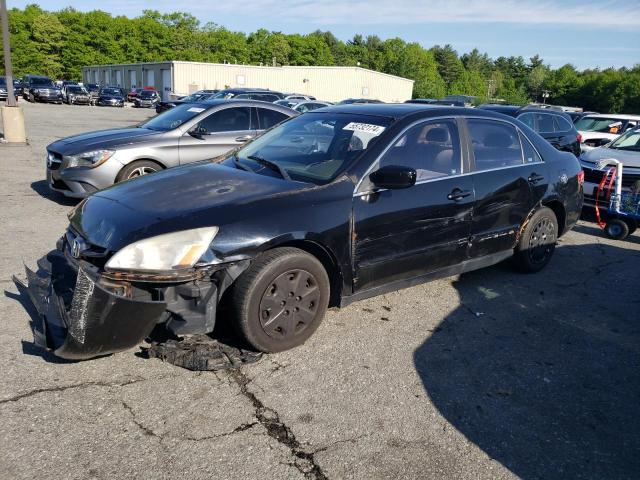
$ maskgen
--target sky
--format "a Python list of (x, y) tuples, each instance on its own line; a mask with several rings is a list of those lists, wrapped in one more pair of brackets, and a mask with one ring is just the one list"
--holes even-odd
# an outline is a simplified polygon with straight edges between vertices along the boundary
[(640, 63), (640, 0), (416, 0), (243, 0), (236, 2), (206, 1), (193, 4), (164, 0), (145, 1), (141, 0), (7, 0), (8, 7), (22, 7), (30, 3), (38, 3), (43, 9), (55, 11), (69, 5), (81, 11), (100, 9), (116, 15), (137, 16), (145, 9), (154, 9), (166, 13), (178, 10), (191, 13), (203, 23), (214, 22), (231, 30), (249, 33), (260, 28), (287, 33), (308, 33), (318, 29), (331, 31), (340, 39), (347, 40), (356, 34), (377, 35), (382, 38), (399, 37), (406, 41), (417, 42), (428, 48), (434, 45), (450, 44), (461, 54), (476, 48), (492, 57), (518, 55), (528, 58), (538, 53), (554, 69), (569, 62), (580, 69), (631, 66)]

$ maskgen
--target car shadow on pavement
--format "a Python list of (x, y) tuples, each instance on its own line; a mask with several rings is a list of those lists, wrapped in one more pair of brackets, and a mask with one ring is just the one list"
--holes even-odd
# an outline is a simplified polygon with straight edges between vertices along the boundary
[(32, 190), (42, 197), (55, 202), (61, 205), (70, 206), (74, 206), (81, 200), (67, 197), (60, 193), (55, 191), (50, 190), (48, 184), (46, 180), (39, 180), (30, 184)]
[(532, 275), (515, 273), (505, 264), (463, 275), (454, 283), (461, 303), (414, 353), (414, 363), (426, 392), (443, 417), (469, 440), (520, 478), (529, 479), (565, 478), (637, 478), (640, 471), (640, 280), (640, 251), (596, 243), (582, 246), (559, 246), (552, 261), (542, 272)]

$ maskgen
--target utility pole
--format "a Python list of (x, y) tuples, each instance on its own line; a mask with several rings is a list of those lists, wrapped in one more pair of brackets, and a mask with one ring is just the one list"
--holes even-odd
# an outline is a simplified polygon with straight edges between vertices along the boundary
[(13, 78), (9, 31), (8, 22), (8, 14), (6, 4), (6, 0), (0, 0), (0, 12), (2, 32), (5, 69), (5, 75), (7, 87), (7, 97), (6, 104), (2, 109), (3, 130), (5, 142), (12, 143), (26, 143), (26, 139), (23, 112), (21, 108), (17, 106), (13, 84)]

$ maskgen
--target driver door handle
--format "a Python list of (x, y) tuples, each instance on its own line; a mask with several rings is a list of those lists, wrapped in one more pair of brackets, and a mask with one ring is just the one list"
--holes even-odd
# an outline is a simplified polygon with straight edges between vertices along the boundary
[(235, 138), (235, 141), (240, 142), (245, 142), (250, 140), (254, 137), (251, 135), (244, 135)]
[(462, 190), (459, 188), (454, 188), (447, 196), (448, 199), (453, 201), (457, 201), (467, 197), (471, 195), (473, 193), (470, 191), (466, 190)]

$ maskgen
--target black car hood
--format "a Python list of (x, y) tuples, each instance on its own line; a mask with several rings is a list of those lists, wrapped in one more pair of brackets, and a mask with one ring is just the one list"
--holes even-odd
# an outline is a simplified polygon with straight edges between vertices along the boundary
[[(70, 214), (71, 226), (92, 244), (115, 251), (135, 241), (165, 233), (207, 226), (222, 226), (246, 220), (259, 213), (263, 216), (268, 201), (276, 199), (281, 200), (309, 188), (309, 184), (283, 180), (279, 178), (249, 172), (209, 162), (201, 162), (171, 169), (115, 185), (91, 196)], [(260, 209), (254, 208), (259, 201)]]
[(160, 135), (164, 133), (143, 128), (121, 128), (119, 129), (111, 129), (89, 132), (64, 138), (49, 145), (46, 149), (65, 155), (71, 155), (96, 149), (107, 149), (129, 144), (145, 142), (153, 136)]

